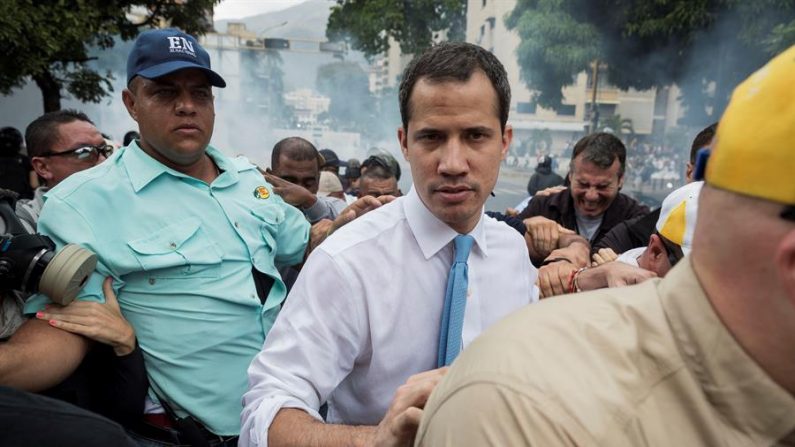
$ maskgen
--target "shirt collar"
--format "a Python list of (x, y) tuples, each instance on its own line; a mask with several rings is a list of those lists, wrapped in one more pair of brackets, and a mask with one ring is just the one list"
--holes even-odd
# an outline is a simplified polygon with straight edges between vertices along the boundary
[[(121, 156), (135, 192), (137, 193), (162, 174), (168, 174), (177, 177), (190, 179), (193, 178), (164, 165), (146, 153), (137, 144), (135, 140), (126, 147), (121, 149), (123, 152)], [(226, 157), (218, 150), (208, 145), (206, 152), (215, 162), (223, 173), (213, 181), (213, 185), (219, 187), (225, 187), (237, 182), (239, 169)]]
[(678, 347), (688, 369), (701, 384), (702, 390), (715, 409), (720, 412), (729, 425), (746, 434), (776, 440), (783, 438), (795, 428), (792, 416), (795, 412), (795, 398), (771, 379), (743, 349), (736, 341), (717, 316), (695, 275), (688, 257), (668, 273), (660, 283), (661, 303), (669, 321)]
[[(432, 257), (451, 242), (459, 233), (433, 215), (423, 202), (413, 186), (406, 197), (403, 204), (407, 221), (410, 228), (421, 249), (426, 260)], [(475, 228), (469, 233), (474, 239), (476, 245), (484, 257), (488, 255), (483, 214), (481, 210), (481, 216)]]

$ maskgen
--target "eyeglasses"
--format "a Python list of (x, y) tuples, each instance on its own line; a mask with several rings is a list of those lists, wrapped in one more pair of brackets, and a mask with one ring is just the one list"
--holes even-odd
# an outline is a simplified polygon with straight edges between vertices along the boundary
[(49, 151), (41, 154), (42, 157), (54, 157), (58, 156), (71, 157), (79, 160), (98, 159), (98, 156), (101, 155), (107, 158), (113, 153), (113, 146), (106, 144), (100, 144), (98, 145), (88, 145), (69, 150), (58, 152)]

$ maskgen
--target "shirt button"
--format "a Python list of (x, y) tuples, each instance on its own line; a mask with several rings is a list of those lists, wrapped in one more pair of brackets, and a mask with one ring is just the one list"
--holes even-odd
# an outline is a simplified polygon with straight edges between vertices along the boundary
[(174, 242), (170, 242), (172, 243), (169, 243), (169, 247), (173, 249), (177, 248), (176, 247), (176, 244)]
[(234, 226), (237, 228), (239, 228), (239, 224), (236, 220), (234, 223)]
[(148, 281), (150, 285), (154, 285), (156, 281), (155, 278), (149, 278), (149, 280)]

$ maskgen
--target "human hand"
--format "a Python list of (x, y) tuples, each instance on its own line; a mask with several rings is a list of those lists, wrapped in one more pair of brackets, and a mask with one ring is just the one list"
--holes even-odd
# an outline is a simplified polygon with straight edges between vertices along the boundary
[(103, 291), (105, 298), (105, 303), (82, 301), (74, 301), (66, 306), (55, 304), (48, 305), (44, 310), (37, 313), (36, 318), (47, 321), (52, 326), (73, 333), (81, 335), (93, 340), (112, 346), (117, 356), (127, 355), (135, 349), (135, 333), (128, 321), (122, 316), (118, 302), (112, 288), (112, 278), (108, 277), (103, 283)]
[(394, 200), (396, 198), (390, 195), (378, 196), (380, 197), (365, 196), (358, 199), (344, 209), (335, 219), (330, 233), (337, 230), (343, 226), (357, 218)]
[(534, 197), (538, 196), (542, 197), (547, 196), (558, 193), (567, 189), (567, 187), (562, 185), (558, 186), (555, 186), (544, 189), (536, 192), (535, 196)]
[(301, 208), (307, 208), (313, 205), (317, 200), (316, 196), (302, 186), (292, 183), (267, 172), (262, 175), (273, 187), (273, 191), (280, 196), (283, 200), (291, 205)]
[(534, 216), (523, 221), (526, 227), (526, 233), (525, 237), (527, 242), (531, 243), (537, 257), (546, 257), (554, 250), (558, 248), (559, 239), (561, 234), (574, 234), (574, 231), (565, 228), (561, 226), (556, 222), (542, 216)]
[(571, 263), (564, 260), (554, 262), (541, 267), (538, 271), (538, 285), (541, 298), (547, 298), (568, 293), (569, 281), (570, 275), (579, 268)]
[(334, 221), (327, 219), (321, 219), (321, 220), (312, 225), (310, 229), (309, 251), (311, 252), (313, 250), (330, 235), (333, 229)]
[(510, 208), (506, 208), (505, 212), (505, 216), (506, 215), (510, 217), (515, 217), (519, 215), (519, 211), (517, 209), (509, 207)]
[(598, 252), (593, 254), (592, 259), (593, 259), (592, 266), (596, 266), (611, 262), (616, 260), (618, 256), (612, 249), (608, 247), (599, 249)]
[(414, 439), (421, 420), (423, 409), (431, 393), (448, 371), (448, 367), (443, 367), (411, 376), (405, 384), (398, 388), (386, 414), (377, 427), (373, 441), (368, 444), (372, 447), (400, 447), (413, 445)]
[(648, 279), (657, 277), (656, 273), (648, 270), (620, 262), (614, 262), (603, 266), (608, 269), (605, 272), (607, 287), (620, 287), (630, 285), (638, 284)]

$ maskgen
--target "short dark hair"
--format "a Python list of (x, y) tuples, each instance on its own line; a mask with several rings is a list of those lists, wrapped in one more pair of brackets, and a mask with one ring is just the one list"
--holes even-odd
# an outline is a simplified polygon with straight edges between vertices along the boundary
[(125, 134), (123, 138), (123, 146), (127, 146), (133, 141), (140, 138), (140, 134), (136, 131), (132, 130), (125, 133)]
[(25, 138), (28, 154), (31, 157), (38, 156), (53, 149), (52, 147), (59, 138), (58, 126), (76, 121), (83, 121), (95, 125), (84, 113), (73, 109), (66, 109), (57, 111), (46, 113), (36, 119), (27, 126), (25, 133)]
[(691, 146), (690, 157), (690, 163), (695, 164), (697, 152), (702, 148), (709, 146), (715, 135), (717, 128), (718, 123), (716, 122), (705, 128), (698, 133), (693, 142)]
[(22, 136), (19, 130), (13, 127), (5, 127), (0, 130), (0, 155), (7, 156), (11, 156), (19, 154), (23, 140)]
[(297, 161), (316, 160), (318, 164), (319, 169), (322, 164), (322, 158), (314, 145), (306, 139), (299, 137), (289, 137), (281, 140), (274, 145), (271, 156), (271, 169), (277, 169), (279, 164), (279, 159), (282, 155), (291, 160)]
[(403, 128), (407, 130), (411, 112), (409, 101), (414, 87), (420, 79), (425, 78), (434, 82), (456, 81), (465, 82), (469, 80), (474, 72), (478, 69), (482, 70), (489, 79), (497, 95), (497, 111), (503, 131), (507, 122), (510, 104), (511, 93), (506, 70), (497, 58), (490, 52), (476, 45), (463, 42), (444, 42), (432, 47), (419, 56), (412, 60), (404, 71), (399, 90), (400, 110)]
[(622, 141), (613, 134), (604, 132), (599, 132), (588, 135), (580, 139), (574, 146), (570, 163), (570, 168), (573, 172), (574, 161), (578, 156), (582, 155), (584, 161), (590, 162), (602, 169), (608, 169), (614, 162), (617, 158), (620, 164), (619, 173), (619, 178), (623, 175), (625, 170), (626, 154), (626, 148)]

